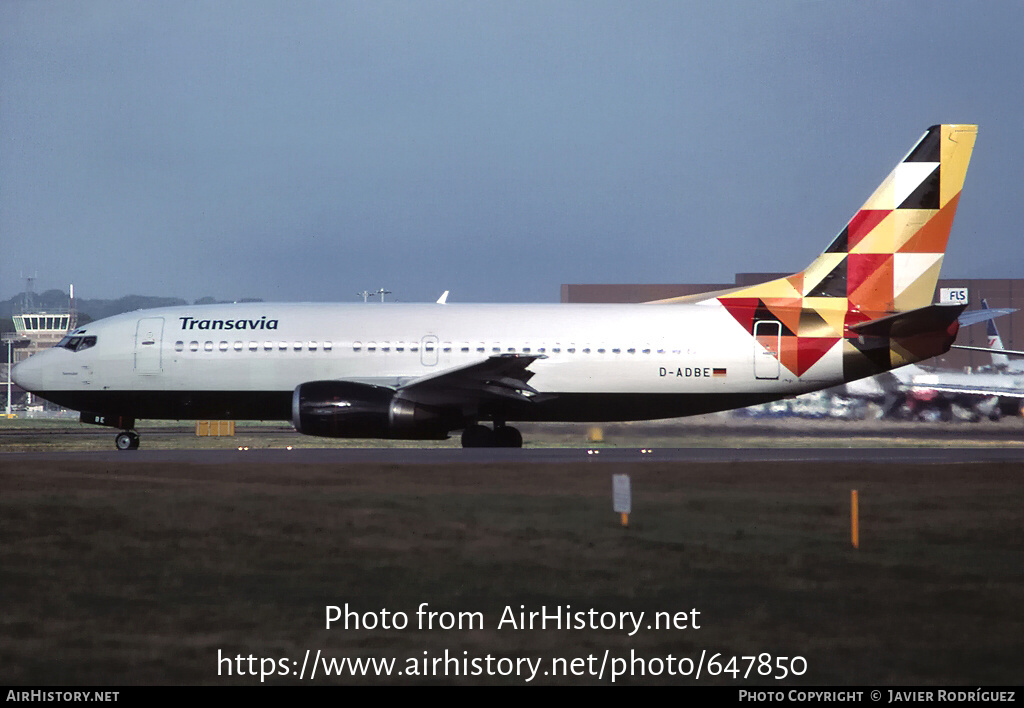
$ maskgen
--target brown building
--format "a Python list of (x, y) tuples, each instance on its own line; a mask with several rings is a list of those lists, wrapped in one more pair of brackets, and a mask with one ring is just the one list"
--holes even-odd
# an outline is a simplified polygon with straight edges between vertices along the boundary
[[(739, 273), (731, 283), (688, 284), (562, 284), (560, 301), (570, 303), (638, 303), (753, 285), (788, 275), (790, 273)], [(1016, 312), (995, 319), (1005, 349), (1024, 350), (1024, 279), (964, 279), (950, 278), (938, 280), (936, 297), (942, 288), (968, 288), (969, 309), (979, 309), (983, 297), (991, 308), (1017, 308)], [(947, 355), (930, 360), (927, 364), (948, 368), (979, 367), (991, 364), (991, 356), (984, 353), (959, 350), (951, 350)], [(984, 347), (988, 344), (985, 323), (980, 323), (963, 328), (957, 338), (957, 344)]]

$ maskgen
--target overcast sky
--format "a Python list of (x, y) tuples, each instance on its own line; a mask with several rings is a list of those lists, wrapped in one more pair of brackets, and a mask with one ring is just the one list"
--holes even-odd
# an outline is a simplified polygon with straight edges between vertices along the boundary
[(979, 135), (942, 274), (947, 277), (1024, 277), (1024, 2), (554, 2), (319, 2), (3, 1), (0, 10), (0, 299), (22, 291), (21, 273), (38, 273), (37, 291), (74, 284), (80, 298), (107, 298), (133, 293), (162, 296), (356, 301), (356, 291), (386, 287), (401, 301), (429, 301), (448, 288), (453, 302), (558, 301), (561, 283), (731, 282), (735, 271), (799, 271), (820, 252), (930, 124), (945, 122), (979, 123)]

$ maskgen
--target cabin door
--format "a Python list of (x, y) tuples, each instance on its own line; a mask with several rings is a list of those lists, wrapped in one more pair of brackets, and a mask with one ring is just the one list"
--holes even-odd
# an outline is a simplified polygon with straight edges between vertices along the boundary
[(135, 343), (135, 371), (139, 374), (156, 374), (161, 373), (162, 369), (161, 353), (164, 318), (160, 317), (142, 318), (138, 322)]
[(754, 327), (754, 370), (756, 379), (778, 379), (780, 371), (781, 329), (781, 323), (773, 320), (757, 321)]

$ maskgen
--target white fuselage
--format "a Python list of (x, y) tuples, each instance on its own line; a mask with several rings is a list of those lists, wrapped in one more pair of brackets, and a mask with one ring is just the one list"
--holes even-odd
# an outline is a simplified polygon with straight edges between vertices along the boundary
[[(735, 402), (715, 406), (708, 397), (752, 396), (752, 402), (789, 396), (842, 382), (841, 347), (825, 356), (803, 377), (794, 376), (715, 301), (698, 304), (644, 305), (265, 304), (261, 303), (175, 307), (133, 312), (87, 324), (75, 332), (96, 338), (95, 345), (78, 352), (55, 347), (18, 366), (14, 373), (22, 387), (73, 408), (96, 410), (109, 394), (157, 392), (290, 392), (304, 382), (339, 379), (392, 387), (502, 354), (544, 355), (530, 365), (530, 385), (540, 393), (612, 396), (591, 417), (582, 409), (570, 419), (615, 420), (614, 402), (627, 395), (635, 405), (638, 398), (698, 397), (705, 401), (697, 412), (733, 407)], [(678, 414), (656, 406), (649, 417), (623, 411), (622, 420)], [(586, 405), (584, 398), (573, 396), (577, 407)], [(171, 410), (165, 417), (189, 417)], [(553, 419), (542, 414), (531, 419)]]

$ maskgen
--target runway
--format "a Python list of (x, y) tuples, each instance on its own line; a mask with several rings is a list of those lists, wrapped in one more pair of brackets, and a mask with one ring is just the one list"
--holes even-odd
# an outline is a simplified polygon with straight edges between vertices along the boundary
[(472, 465), (513, 464), (524, 465), (592, 463), (743, 463), (792, 462), (896, 464), (1007, 463), (1024, 462), (1024, 447), (993, 447), (943, 447), (886, 448), (852, 447), (762, 448), (610, 448), (478, 449), (360, 448), (212, 450), (65, 451), (53, 452), (0, 453), (0, 467), (33, 462), (61, 462), (76, 460), (116, 465), (120, 467), (135, 467), (161, 463), (200, 465), (234, 464), (291, 466), (296, 465), (353, 464), (391, 465)]

